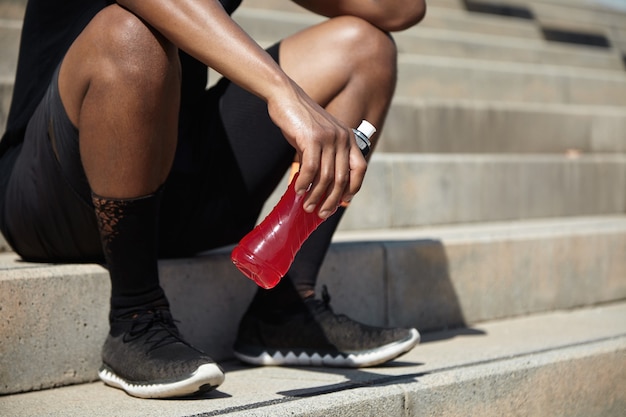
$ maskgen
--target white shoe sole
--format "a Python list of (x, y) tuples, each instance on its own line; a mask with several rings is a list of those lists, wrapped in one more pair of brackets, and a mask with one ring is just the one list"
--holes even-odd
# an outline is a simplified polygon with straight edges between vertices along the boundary
[(323, 356), (316, 353), (313, 354), (301, 353), (297, 355), (291, 352), (284, 354), (279, 351), (273, 353), (263, 352), (256, 356), (251, 356), (235, 350), (234, 354), (239, 360), (253, 365), (270, 366), (318, 366), (355, 368), (372, 366), (387, 362), (409, 351), (419, 343), (420, 339), (419, 332), (415, 329), (411, 329), (409, 337), (401, 341), (395, 342), (372, 350), (355, 353), (343, 354), (334, 356), (329, 354)]
[(141, 398), (169, 398), (182, 397), (212, 390), (219, 386), (225, 379), (224, 374), (217, 364), (210, 363), (202, 365), (189, 377), (183, 380), (169, 383), (149, 384), (136, 384), (128, 382), (104, 367), (99, 372), (100, 379), (108, 385), (124, 390), (130, 395)]

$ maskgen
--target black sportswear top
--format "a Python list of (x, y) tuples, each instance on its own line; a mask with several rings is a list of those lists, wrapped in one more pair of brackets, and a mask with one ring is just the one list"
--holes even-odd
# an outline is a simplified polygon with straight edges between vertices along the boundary
[[(18, 62), (12, 100), (5, 132), (0, 143), (0, 157), (10, 147), (22, 142), (28, 122), (45, 92), (56, 68), (74, 40), (94, 16), (106, 6), (116, 2), (112, 0), (28, 0), (23, 25)], [(181, 52), (181, 63), (183, 71), (183, 79), (181, 94), (181, 107), (191, 101), (207, 87), (207, 69), (204, 64)], [(229, 15), (238, 7), (242, 0), (220, 0)]]

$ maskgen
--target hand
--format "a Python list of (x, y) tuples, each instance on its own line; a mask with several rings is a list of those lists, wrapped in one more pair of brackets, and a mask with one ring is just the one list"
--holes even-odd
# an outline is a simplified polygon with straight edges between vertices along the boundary
[(300, 173), (295, 186), (296, 193), (302, 194), (309, 190), (304, 202), (304, 208), (308, 213), (317, 210), (320, 217), (328, 218), (343, 201), (349, 202), (361, 187), (367, 166), (366, 162), (357, 145), (351, 128), (340, 122), (310, 98), (299, 86), (291, 82), (288, 88), (282, 89), (268, 99), (268, 110), (271, 118), (281, 130), (286, 139), (296, 150), (301, 162)]

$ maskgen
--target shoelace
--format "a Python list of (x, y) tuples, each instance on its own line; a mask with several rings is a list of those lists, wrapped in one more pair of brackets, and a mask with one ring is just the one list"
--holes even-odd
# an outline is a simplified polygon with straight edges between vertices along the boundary
[(323, 285), (322, 287), (321, 300), (314, 300), (315, 305), (313, 310), (314, 314), (318, 316), (325, 315), (331, 315), (338, 322), (342, 322), (351, 321), (348, 317), (342, 314), (335, 314), (330, 304), (331, 298), (327, 286)]
[(130, 329), (124, 336), (124, 342), (130, 342), (146, 336), (144, 343), (149, 345), (149, 351), (178, 342), (187, 344), (180, 336), (174, 320), (169, 313), (159, 309), (141, 311), (128, 320), (132, 320), (132, 324)]
[(327, 309), (331, 309), (330, 306), (331, 297), (328, 290), (327, 285), (324, 284), (322, 287), (322, 300), (324, 304)]

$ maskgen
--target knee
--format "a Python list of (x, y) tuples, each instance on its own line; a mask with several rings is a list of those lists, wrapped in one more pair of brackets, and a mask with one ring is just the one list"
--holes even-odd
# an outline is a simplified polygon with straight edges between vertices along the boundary
[(394, 76), (397, 64), (397, 49), (394, 41), (390, 34), (381, 30), (377, 27), (362, 19), (351, 16), (344, 16), (335, 18), (338, 29), (337, 38), (339, 45), (344, 48), (346, 56), (358, 64), (362, 64), (366, 68), (375, 66), (378, 73), (385, 70)]
[(97, 15), (91, 23), (89, 30), (95, 31), (97, 41), (94, 45), (93, 51), (97, 62), (104, 77), (118, 79), (122, 77), (126, 85), (135, 83), (138, 87), (145, 88), (152, 83), (161, 84), (166, 81), (172, 81), (172, 76), (180, 78), (180, 67), (177, 48), (163, 36), (136, 16), (116, 4), (105, 9)]

